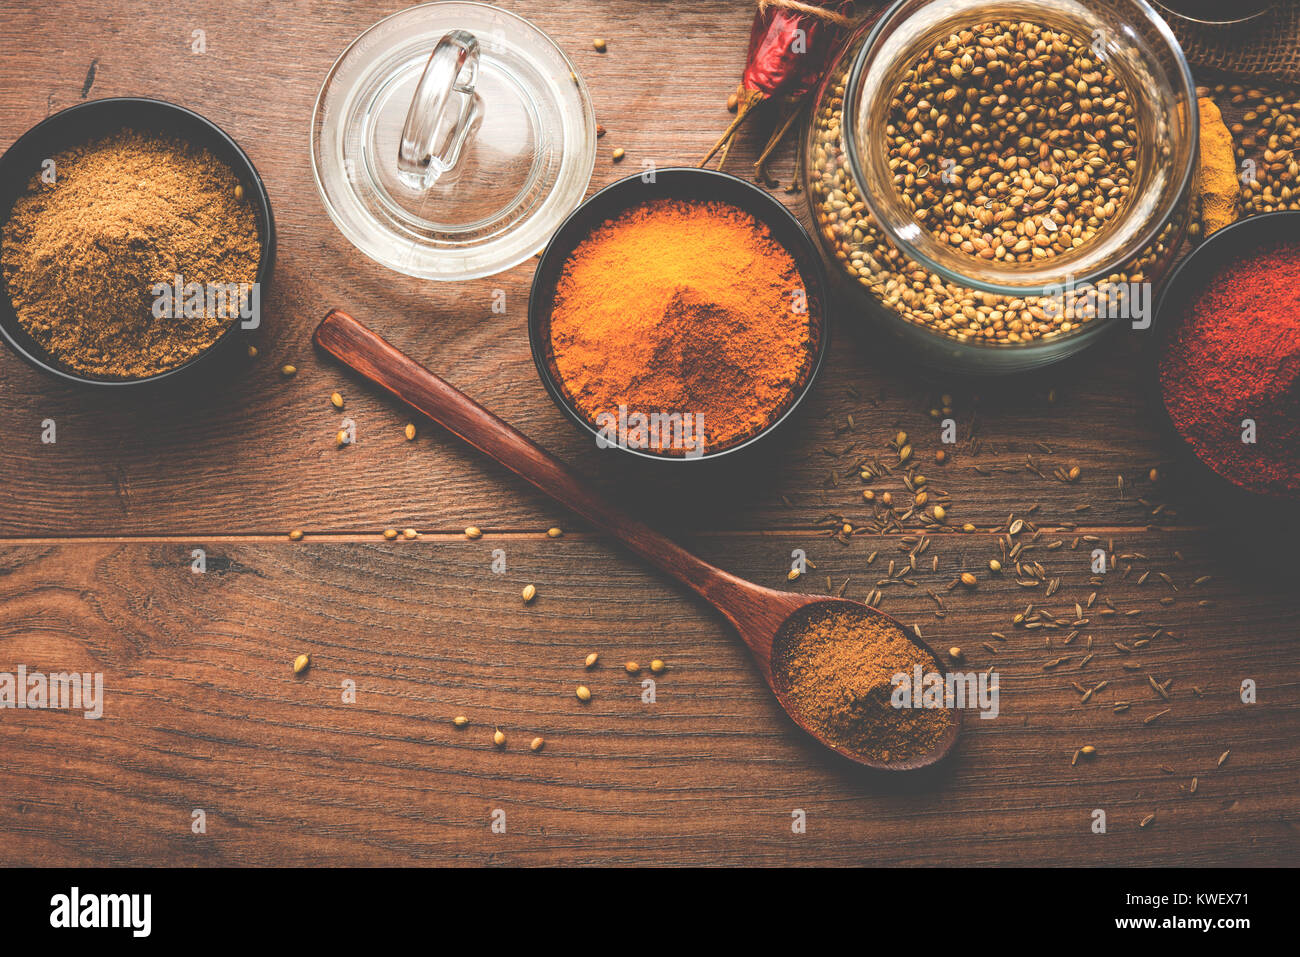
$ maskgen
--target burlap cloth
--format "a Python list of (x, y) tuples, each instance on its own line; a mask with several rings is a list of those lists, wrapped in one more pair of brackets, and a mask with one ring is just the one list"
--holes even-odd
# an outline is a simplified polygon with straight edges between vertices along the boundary
[(1172, 15), (1157, 6), (1157, 10), (1165, 17), (1178, 39), (1193, 70), (1216, 70), (1228, 74), (1283, 83), (1300, 83), (1300, 2), (1296, 0), (1276, 0), (1273, 9), (1264, 15), (1236, 26), (1216, 27), (1200, 26)]

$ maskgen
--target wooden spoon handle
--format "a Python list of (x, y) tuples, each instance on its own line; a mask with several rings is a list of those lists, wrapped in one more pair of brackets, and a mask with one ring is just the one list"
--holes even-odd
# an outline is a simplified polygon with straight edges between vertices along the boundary
[(354, 371), (433, 420), (617, 539), (643, 558), (701, 595), (740, 627), (736, 615), (753, 603), (752, 593), (760, 588), (701, 560), (598, 494), (572, 471), (518, 431), (405, 354), (345, 312), (334, 309), (321, 321), (313, 336), (315, 343)]

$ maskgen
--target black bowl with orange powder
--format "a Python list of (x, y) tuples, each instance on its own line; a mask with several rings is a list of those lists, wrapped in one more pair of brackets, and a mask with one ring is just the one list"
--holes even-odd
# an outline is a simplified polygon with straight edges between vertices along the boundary
[(530, 342), (540, 376), (556, 404), (603, 448), (611, 447), (656, 460), (712, 459), (751, 445), (788, 420), (809, 390), (827, 350), (825, 266), (802, 225), (781, 203), (762, 189), (727, 174), (692, 168), (671, 168), (628, 177), (594, 194), (565, 221), (546, 248), (534, 278), (529, 309)]

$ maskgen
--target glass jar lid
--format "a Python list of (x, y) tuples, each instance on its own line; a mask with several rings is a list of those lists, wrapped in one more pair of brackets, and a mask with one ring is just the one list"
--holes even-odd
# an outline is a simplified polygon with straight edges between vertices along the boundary
[(433, 2), (409, 8), (376, 23), (348, 46), (327, 75), (315, 105), (312, 129), (313, 171), (326, 209), (340, 231), (367, 256), (398, 272), (426, 279), (461, 280), (496, 274), (536, 254), (585, 194), (595, 162), (596, 124), (586, 85), (564, 53), (532, 23), (504, 10), (473, 2)]

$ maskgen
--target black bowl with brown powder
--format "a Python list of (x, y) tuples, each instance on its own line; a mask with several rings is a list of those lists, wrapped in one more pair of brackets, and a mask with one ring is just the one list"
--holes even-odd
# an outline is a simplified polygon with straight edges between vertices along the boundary
[[(0, 332), (22, 358), (61, 379), (96, 385), (137, 385), (169, 378), (219, 351), (216, 346), (236, 340), (238, 329), (260, 323), (274, 255), (274, 226), (268, 198), (258, 173), (238, 145), (213, 124), (188, 110), (156, 100), (120, 98), (88, 102), (54, 115), (24, 134), (0, 161)], [(249, 316), (255, 303), (261, 307), (255, 320)]]

